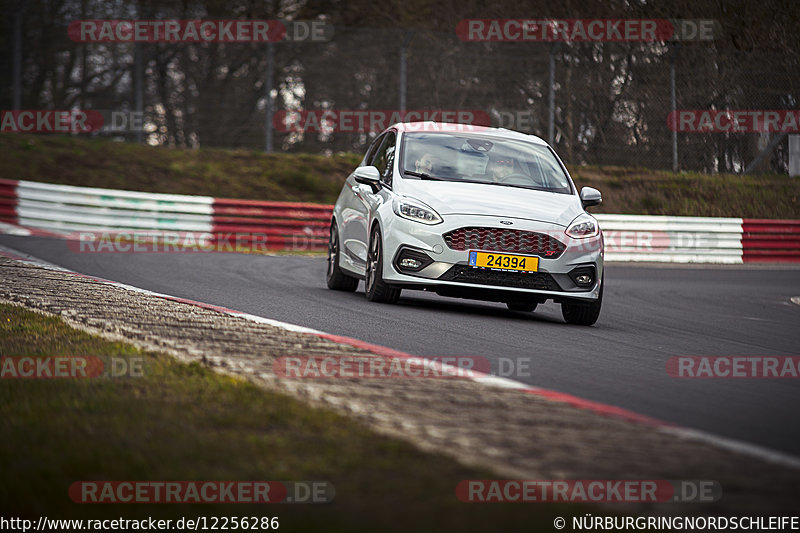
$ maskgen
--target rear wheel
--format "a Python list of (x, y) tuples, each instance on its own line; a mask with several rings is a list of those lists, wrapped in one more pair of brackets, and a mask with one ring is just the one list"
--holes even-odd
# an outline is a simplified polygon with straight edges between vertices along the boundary
[(356, 278), (350, 277), (343, 272), (339, 266), (339, 247), (338, 232), (335, 223), (332, 223), (330, 229), (330, 236), (328, 245), (327, 266), (326, 279), (328, 288), (330, 289), (351, 292), (355, 291), (360, 281)]
[(598, 299), (592, 302), (566, 301), (561, 303), (562, 316), (567, 323), (571, 324), (588, 326), (593, 325), (598, 319), (601, 311), (603, 292), (603, 282), (601, 282), (601, 287)]
[(402, 289), (393, 287), (385, 283), (382, 278), (383, 266), (383, 255), (381, 234), (377, 226), (371, 233), (368, 252), (365, 282), (365, 288), (366, 298), (370, 301), (388, 303), (395, 303), (399, 298)]

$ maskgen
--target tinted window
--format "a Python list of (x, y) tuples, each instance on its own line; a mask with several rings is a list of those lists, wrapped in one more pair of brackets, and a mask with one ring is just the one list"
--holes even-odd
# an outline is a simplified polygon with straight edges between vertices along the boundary
[(365, 166), (372, 166), (377, 153), (380, 146), (385, 139), (385, 135), (376, 138), (370, 146), (367, 152), (367, 156), (365, 158)]
[(396, 141), (396, 134), (390, 131), (386, 136), (377, 152), (372, 164), (377, 167), (382, 177), (382, 181), (391, 187), (392, 181), (392, 172), (395, 155)]
[[(569, 180), (555, 156), (546, 145), (527, 142), (522, 140), (475, 134), (457, 133), (407, 133), (404, 137), (403, 159), (402, 166), (403, 170), (422, 172), (446, 181), (459, 181), (503, 185), (568, 194), (573, 194)], [(409, 179), (416, 179), (405, 175)]]

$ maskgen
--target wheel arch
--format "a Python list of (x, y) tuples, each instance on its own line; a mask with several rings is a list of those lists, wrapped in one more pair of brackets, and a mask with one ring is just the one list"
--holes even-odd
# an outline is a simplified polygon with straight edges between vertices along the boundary
[(383, 236), (383, 230), (380, 221), (377, 217), (373, 217), (373, 219), (370, 225), (369, 229), (368, 238), (372, 238), (371, 237), (372, 234), (376, 227), (380, 232), (381, 236)]

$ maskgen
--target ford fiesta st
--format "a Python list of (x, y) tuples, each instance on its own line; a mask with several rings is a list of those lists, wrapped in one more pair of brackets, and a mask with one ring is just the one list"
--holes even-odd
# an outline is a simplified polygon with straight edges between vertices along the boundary
[(591, 326), (599, 317), (603, 292), (603, 238), (597, 220), (584, 210), (601, 202), (601, 192), (585, 186), (578, 194), (566, 168), (550, 146), (538, 137), (502, 129), (425, 122), (392, 125), (373, 141), (359, 167), (348, 177), (334, 207), (328, 251), (327, 286), (332, 289), (354, 292), (363, 278), (368, 301), (395, 303), (403, 289), (428, 290), (444, 296), (503, 302), (513, 311), (530, 312), (550, 298), (560, 304), (565, 322)]

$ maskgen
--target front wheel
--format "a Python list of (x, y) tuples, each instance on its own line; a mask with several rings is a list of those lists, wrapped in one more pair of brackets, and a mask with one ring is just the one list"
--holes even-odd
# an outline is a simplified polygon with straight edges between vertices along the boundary
[(369, 301), (387, 303), (395, 303), (399, 298), (402, 289), (392, 287), (384, 282), (382, 277), (383, 267), (383, 259), (382, 240), (380, 230), (376, 227), (372, 232), (370, 237), (365, 278), (365, 291), (366, 297)]
[(601, 287), (598, 299), (592, 302), (565, 301), (561, 303), (562, 316), (567, 323), (571, 324), (589, 326), (593, 325), (598, 319), (600, 314), (602, 304), (603, 290), (604, 282), (601, 282)]

